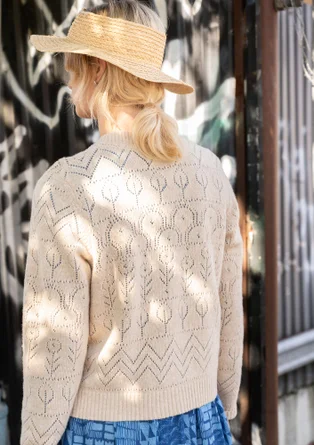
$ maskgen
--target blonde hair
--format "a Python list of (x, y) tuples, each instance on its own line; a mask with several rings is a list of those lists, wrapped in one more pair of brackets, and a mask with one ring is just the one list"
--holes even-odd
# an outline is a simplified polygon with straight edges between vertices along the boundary
[[(112, 112), (112, 106), (136, 106), (139, 110), (132, 125), (132, 138), (139, 151), (147, 158), (160, 161), (173, 162), (183, 157), (180, 148), (180, 139), (178, 133), (178, 126), (176, 120), (164, 112), (160, 106), (165, 96), (165, 90), (163, 84), (147, 81), (137, 77), (108, 62), (102, 78), (95, 87), (91, 96), (87, 102), (88, 111), (93, 122), (97, 122), (95, 111), (100, 109), (113, 127), (117, 127)], [(156, 12), (147, 6), (135, 0), (109, 0), (103, 5), (84, 9), (97, 14), (104, 14), (112, 18), (119, 18), (142, 24), (161, 32), (165, 32), (164, 25)], [(66, 69), (73, 72), (80, 80), (77, 90), (77, 96), (84, 98), (93, 76), (93, 65), (95, 65), (95, 57), (76, 53), (64, 53), (64, 64)]]

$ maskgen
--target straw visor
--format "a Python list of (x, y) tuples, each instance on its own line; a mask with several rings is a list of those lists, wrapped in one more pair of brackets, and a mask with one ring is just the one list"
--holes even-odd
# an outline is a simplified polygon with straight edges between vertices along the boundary
[(166, 35), (146, 26), (122, 19), (113, 18), (89, 12), (82, 11), (75, 18), (66, 37), (62, 37), (39, 35), (31, 35), (30, 40), (37, 50), (44, 52), (59, 53), (67, 52), (84, 54), (100, 58), (109, 62), (140, 78), (154, 82), (162, 83), (167, 90), (179, 94), (187, 94), (194, 91), (193, 87), (166, 74), (161, 71), (166, 41)]

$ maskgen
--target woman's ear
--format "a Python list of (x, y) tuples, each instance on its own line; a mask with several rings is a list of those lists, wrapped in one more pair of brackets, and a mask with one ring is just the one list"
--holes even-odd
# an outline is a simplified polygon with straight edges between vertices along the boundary
[(100, 79), (103, 75), (105, 71), (107, 66), (107, 62), (105, 60), (97, 58), (96, 76), (96, 80), (98, 83)]

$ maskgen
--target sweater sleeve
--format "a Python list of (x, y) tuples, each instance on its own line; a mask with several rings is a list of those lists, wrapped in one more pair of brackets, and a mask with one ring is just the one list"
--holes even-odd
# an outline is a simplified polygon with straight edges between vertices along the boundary
[(226, 232), (222, 267), (220, 281), (219, 291), (221, 306), (221, 319), (220, 350), (218, 374), (218, 393), (224, 406), (228, 420), (234, 418), (237, 413), (237, 401), (241, 378), (243, 351), (243, 342), (244, 328), (242, 294), (242, 277), (243, 243), (239, 223), (239, 209), (236, 197), (232, 187), (227, 177), (226, 180), (228, 195), (228, 200), (226, 216)]
[(89, 328), (89, 311), (91, 267), (88, 245), (89, 235), (87, 222), (80, 218), (70, 187), (62, 174), (62, 164), (60, 160), (50, 167), (37, 182), (33, 193), (28, 248), (25, 270), (23, 302), (22, 333), (23, 396), (21, 418), (21, 445), (57, 445), (66, 427), (81, 379), (86, 353)]

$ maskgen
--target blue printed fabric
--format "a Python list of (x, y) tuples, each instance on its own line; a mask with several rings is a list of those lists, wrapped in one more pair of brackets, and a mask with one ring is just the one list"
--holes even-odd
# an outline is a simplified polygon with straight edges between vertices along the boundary
[(70, 417), (65, 431), (58, 445), (232, 445), (232, 438), (225, 412), (219, 396), (217, 396), (215, 400), (198, 408), (179, 415), (161, 419), (144, 421), (94, 421)]

